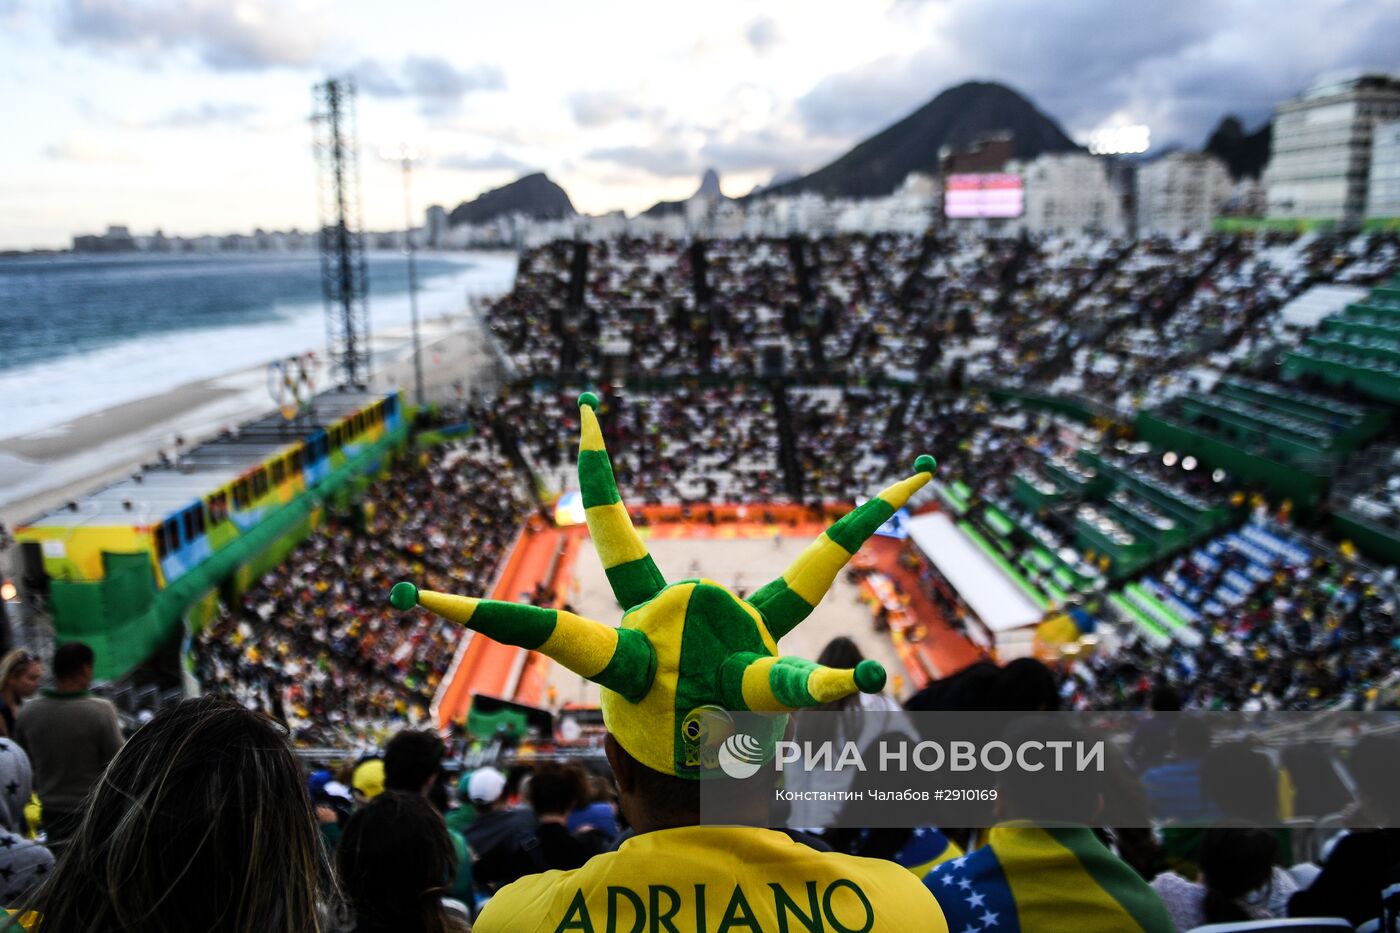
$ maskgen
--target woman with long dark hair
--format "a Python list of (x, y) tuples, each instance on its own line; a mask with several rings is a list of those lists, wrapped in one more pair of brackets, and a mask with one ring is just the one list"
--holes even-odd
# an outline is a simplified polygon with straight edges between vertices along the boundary
[(13, 735), (16, 717), (22, 703), (38, 691), (42, 678), (42, 663), (38, 657), (25, 648), (15, 648), (0, 659), (0, 735), (8, 737)]
[(87, 801), (83, 818), (51, 874), (25, 906), (30, 929), (48, 933), (321, 933), (320, 910), (328, 868), (300, 768), (285, 732), (272, 721), (223, 698), (203, 696), (161, 712), (134, 734), (109, 765)]
[(1206, 830), (1201, 839), (1199, 851), (1200, 881), (1193, 882), (1173, 872), (1165, 872), (1152, 881), (1152, 886), (1162, 898), (1179, 929), (1188, 930), (1205, 924), (1267, 919), (1284, 916), (1289, 896), (1297, 889), (1289, 873), (1275, 866), (1279, 850), (1276, 835), (1269, 830), (1251, 827), (1219, 827)]
[(441, 815), (420, 795), (397, 791), (385, 791), (355, 813), (346, 826), (337, 850), (337, 871), (346, 902), (354, 914), (354, 933), (465, 933), (470, 927), (443, 910), (442, 898), (449, 889), (456, 860), (453, 848)]

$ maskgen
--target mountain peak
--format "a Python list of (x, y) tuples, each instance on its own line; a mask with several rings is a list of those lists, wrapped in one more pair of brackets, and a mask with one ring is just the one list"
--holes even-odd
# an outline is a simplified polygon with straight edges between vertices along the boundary
[(802, 178), (767, 188), (764, 193), (794, 194), (806, 190), (837, 197), (876, 197), (891, 194), (911, 172), (939, 173), (939, 150), (946, 146), (958, 150), (993, 135), (1010, 133), (1014, 158), (1030, 159), (1044, 152), (1074, 151), (1079, 149), (1056, 122), (1014, 89), (994, 81), (969, 81), (947, 89), (904, 118), (858, 145), (830, 164)]
[(566, 192), (542, 172), (534, 172), (504, 186), (485, 192), (472, 201), (459, 204), (449, 214), (449, 225), (486, 223), (499, 217), (518, 213), (537, 220), (555, 220), (573, 216), (575, 211)]
[(1239, 117), (1230, 115), (1224, 117), (1207, 139), (1204, 150), (1219, 157), (1226, 163), (1232, 178), (1259, 177), (1267, 163), (1271, 147), (1272, 123), (1266, 122), (1252, 133), (1248, 133)]
[(726, 200), (726, 196), (722, 193), (719, 176), (715, 169), (707, 168), (703, 174), (699, 188), (689, 199), (674, 201), (660, 201), (642, 212), (642, 216), (657, 218), (669, 216), (677, 216), (685, 213), (685, 206), (688, 202), (702, 199), (715, 201)]
[(1224, 139), (1237, 139), (1243, 137), (1245, 133), (1243, 122), (1238, 116), (1231, 114), (1222, 118), (1212, 135)]
[(719, 176), (715, 169), (709, 168), (704, 172), (700, 186), (696, 193), (693, 197), (700, 197), (718, 199), (723, 197)]

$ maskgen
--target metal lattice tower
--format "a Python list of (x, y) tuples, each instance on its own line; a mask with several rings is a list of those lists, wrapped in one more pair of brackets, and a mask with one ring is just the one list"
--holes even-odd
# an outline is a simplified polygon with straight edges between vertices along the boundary
[(314, 86), (312, 123), (315, 157), (317, 161), (320, 220), (320, 254), (328, 343), (334, 380), (348, 386), (365, 386), (370, 378), (368, 283), (361, 217), (357, 131), (355, 113), (356, 88), (351, 78), (330, 79)]

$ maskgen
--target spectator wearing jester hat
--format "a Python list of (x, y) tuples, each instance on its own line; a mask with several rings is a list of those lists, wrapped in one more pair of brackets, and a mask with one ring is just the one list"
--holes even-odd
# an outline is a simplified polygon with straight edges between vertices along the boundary
[[(900, 930), (947, 931), (938, 902), (911, 872), (892, 862), (816, 851), (775, 830), (744, 826), (699, 825), (699, 789), (706, 765), (696, 759), (686, 724), (702, 708), (782, 713), (884, 688), (886, 672), (872, 660), (845, 671), (778, 654), (777, 641), (807, 617), (860, 545), (933, 476), (934, 458), (919, 456), (914, 476), (894, 484), (834, 524), (779, 577), (744, 600), (710, 579), (666, 583), (636, 531), (619, 493), (596, 414), (598, 397), (586, 392), (580, 398), (579, 478), (591, 539), (624, 615), (618, 628), (570, 612), (418, 590), (411, 582), (395, 585), (390, 602), (401, 611), (420, 606), (498, 641), (538, 651), (600, 686), (607, 752), (620, 791), (621, 809), (636, 833), (615, 851), (596, 856), (576, 871), (547, 871), (507, 885), (487, 904), (474, 929), (479, 933), (622, 929), (787, 929), (802, 924), (880, 933)], [(765, 813), (776, 771), (762, 767), (743, 794)]]

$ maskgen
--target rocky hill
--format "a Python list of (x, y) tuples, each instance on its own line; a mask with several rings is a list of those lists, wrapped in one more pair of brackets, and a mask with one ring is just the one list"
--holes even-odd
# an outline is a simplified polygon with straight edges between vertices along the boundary
[(859, 144), (828, 165), (808, 175), (763, 189), (757, 196), (811, 191), (839, 197), (876, 197), (892, 193), (910, 172), (937, 172), (941, 147), (961, 148), (992, 135), (1008, 131), (1013, 137), (1013, 156), (1026, 160), (1043, 153), (1078, 149), (1055, 121), (1018, 92), (995, 82), (968, 82), (946, 90), (904, 119)]
[(519, 213), (538, 220), (552, 220), (573, 216), (576, 212), (566, 192), (543, 173), (535, 173), (499, 188), (487, 191), (472, 201), (461, 203), (449, 213), (449, 223), (453, 225), (485, 223), (502, 216)]

